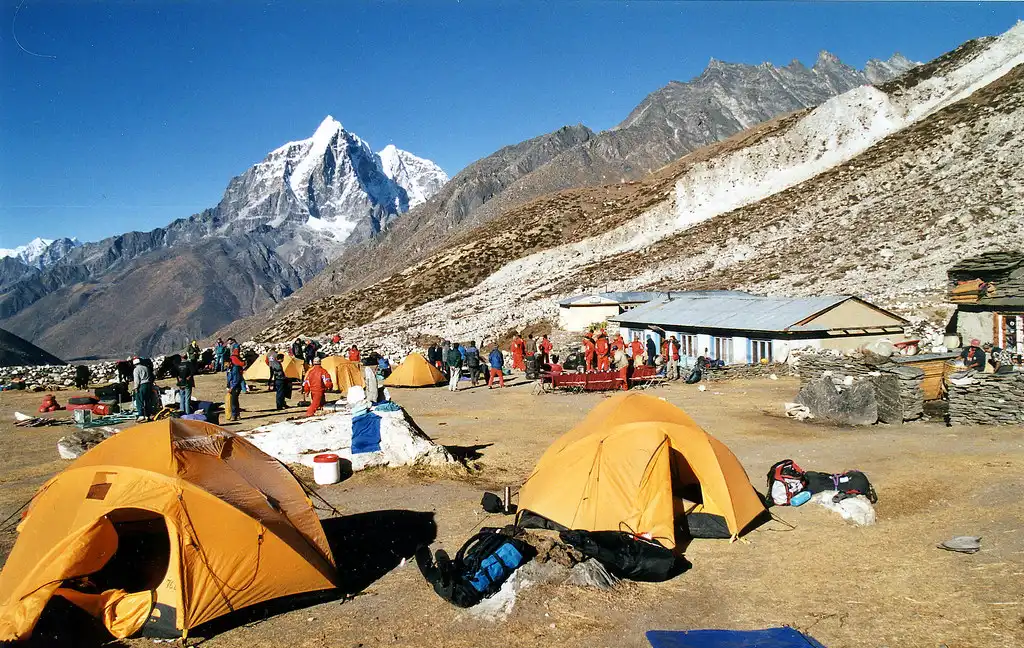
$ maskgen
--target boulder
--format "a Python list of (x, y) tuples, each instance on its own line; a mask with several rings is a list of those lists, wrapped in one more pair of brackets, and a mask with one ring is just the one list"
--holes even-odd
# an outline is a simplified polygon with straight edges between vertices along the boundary
[(875, 388), (869, 381), (856, 382), (841, 392), (837, 391), (831, 379), (826, 377), (808, 382), (801, 390), (795, 402), (805, 405), (815, 418), (825, 419), (843, 425), (871, 425), (878, 421), (878, 407), (875, 396)]
[(877, 405), (878, 421), (889, 424), (902, 424), (905, 419), (905, 415), (901, 392), (900, 381), (896, 376), (887, 374), (872, 378), (871, 382), (875, 389), (875, 398)]
[(70, 434), (60, 439), (57, 443), (57, 450), (60, 458), (67, 460), (76, 459), (93, 447), (112, 435), (112, 431), (104, 428), (94, 428), (76, 430)]
[(823, 412), (831, 412), (837, 410), (839, 398), (839, 393), (832, 381), (830, 376), (825, 376), (819, 379), (810, 381), (801, 388), (795, 402), (806, 406), (815, 417), (821, 417)]
[(856, 383), (839, 394), (839, 407), (831, 418), (841, 424), (858, 426), (863, 425), (872, 425), (878, 421), (878, 409), (874, 386), (867, 380)]

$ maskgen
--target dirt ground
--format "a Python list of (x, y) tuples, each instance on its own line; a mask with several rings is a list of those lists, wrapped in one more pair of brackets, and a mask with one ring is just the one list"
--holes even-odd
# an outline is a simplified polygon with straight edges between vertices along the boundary
[[(869, 475), (879, 494), (877, 525), (857, 528), (816, 504), (774, 510), (795, 529), (773, 520), (737, 542), (696, 540), (685, 549), (692, 568), (666, 583), (622, 583), (610, 592), (567, 586), (539, 585), (521, 591), (510, 615), (502, 621), (480, 619), (441, 600), (426, 584), (413, 563), (401, 564), (421, 541), (454, 550), (481, 525), (502, 526), (510, 518), (486, 515), (478, 505), (483, 491), (519, 485), (550, 442), (581, 419), (605, 395), (536, 394), (524, 381), (505, 390), (469, 389), (452, 394), (443, 388), (394, 390), (393, 396), (434, 440), (473, 460), (478, 470), (445, 474), (414, 469), (371, 470), (318, 491), (346, 516), (331, 523), (345, 540), (335, 554), (348, 594), (275, 615), (260, 609), (197, 631), (192, 643), (213, 648), (407, 646), (479, 647), (484, 646), (643, 647), (646, 629), (746, 628), (792, 625), (831, 647), (1020, 647), (1024, 639), (1024, 428), (947, 428), (939, 421), (862, 429), (828, 427), (783, 419), (780, 404), (796, 394), (796, 381), (758, 379), (709, 384), (706, 392), (679, 383), (650, 391), (682, 407), (740, 457), (755, 487), (764, 490), (764, 476), (771, 463), (790, 456), (806, 469), (834, 471), (858, 468)], [(54, 445), (67, 428), (14, 428), (13, 411), (34, 412), (41, 394), (0, 393), (0, 519), (6, 518), (67, 463), (58, 459)], [(283, 417), (272, 411), (272, 394), (242, 396), (243, 422), (228, 429), (243, 430)], [(940, 551), (935, 544), (954, 535), (982, 535), (982, 550), (973, 556)], [(222, 392), (222, 377), (203, 376), (196, 396), (217, 398)], [(0, 556), (5, 560), (15, 536), (0, 536)], [(142, 639), (125, 642), (129, 646), (154, 645)], [(75, 392), (57, 394), (62, 404)]]

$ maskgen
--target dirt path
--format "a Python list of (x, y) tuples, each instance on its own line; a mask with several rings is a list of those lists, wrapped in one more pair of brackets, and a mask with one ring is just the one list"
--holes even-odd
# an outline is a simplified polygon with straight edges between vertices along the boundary
[[(204, 647), (326, 646), (646, 646), (644, 630), (709, 627), (752, 628), (788, 624), (807, 631), (829, 647), (1020, 647), (1024, 638), (1024, 428), (947, 428), (939, 422), (864, 429), (829, 428), (780, 418), (780, 404), (796, 393), (795, 381), (750, 380), (710, 385), (706, 392), (678, 384), (651, 392), (681, 406), (735, 452), (759, 489), (769, 464), (790, 456), (805, 468), (832, 471), (855, 468), (865, 471), (879, 490), (878, 525), (858, 529), (816, 504), (780, 511), (793, 530), (775, 521), (747, 535), (743, 542), (695, 541), (685, 551), (692, 568), (666, 584), (624, 584), (610, 592), (560, 586), (536, 586), (522, 591), (505, 621), (481, 620), (444, 602), (431, 591), (412, 563), (398, 566), (416, 542), (435, 539), (435, 547), (457, 548), (480, 524), (501, 525), (506, 518), (486, 518), (478, 503), (483, 490), (519, 484), (550, 442), (581, 419), (602, 395), (533, 395), (530, 384), (499, 390), (395, 390), (394, 397), (433, 439), (476, 458), (480, 471), (455, 479), (417, 470), (373, 470), (320, 492), (342, 510), (348, 547), (335, 558), (359, 591), (357, 595), (205, 633)], [(54, 445), (63, 432), (59, 428), (21, 429), (12, 426), (12, 411), (35, 411), (40, 394), (0, 393), (0, 517), (5, 517), (66, 464), (57, 459)], [(283, 417), (270, 411), (271, 394), (243, 395), (243, 430)], [(972, 556), (937, 551), (935, 543), (960, 533), (983, 536), (983, 550)], [(214, 375), (200, 379), (199, 396), (220, 395), (222, 379)], [(14, 537), (0, 537), (0, 551), (5, 558)], [(136, 639), (132, 646), (154, 645)]]

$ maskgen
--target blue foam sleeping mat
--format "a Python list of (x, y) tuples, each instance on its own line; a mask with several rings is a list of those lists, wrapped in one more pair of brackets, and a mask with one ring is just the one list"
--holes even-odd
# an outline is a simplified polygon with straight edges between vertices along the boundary
[(825, 648), (822, 644), (790, 627), (746, 631), (709, 629), (685, 631), (666, 631), (652, 630), (645, 634), (652, 648)]

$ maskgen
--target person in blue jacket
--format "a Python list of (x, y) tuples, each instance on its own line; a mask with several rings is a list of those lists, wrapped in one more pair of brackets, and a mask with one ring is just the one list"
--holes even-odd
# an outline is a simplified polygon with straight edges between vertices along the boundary
[(504, 387), (503, 369), (504, 363), (504, 358), (503, 354), (496, 343), (488, 357), (489, 366), (490, 368), (488, 382), (488, 389), (493, 388), (494, 378), (498, 378), (500, 388)]
[(238, 421), (240, 418), (239, 396), (242, 390), (243, 381), (241, 365), (232, 362), (229, 367), (226, 373), (227, 399), (225, 406), (228, 416), (226, 421)]

